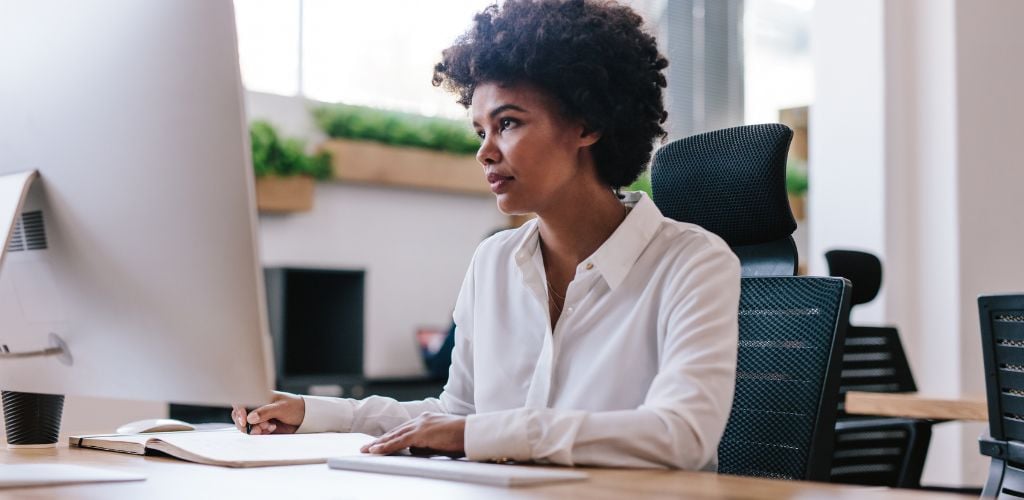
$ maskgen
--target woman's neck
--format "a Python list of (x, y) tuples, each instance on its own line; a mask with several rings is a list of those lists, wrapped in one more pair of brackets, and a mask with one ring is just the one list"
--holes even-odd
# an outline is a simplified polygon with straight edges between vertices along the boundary
[(626, 210), (624, 206), (610, 188), (602, 186), (588, 189), (580, 189), (567, 193), (553, 206), (538, 214), (541, 245), (546, 262), (575, 266), (595, 252), (610, 236), (625, 218)]

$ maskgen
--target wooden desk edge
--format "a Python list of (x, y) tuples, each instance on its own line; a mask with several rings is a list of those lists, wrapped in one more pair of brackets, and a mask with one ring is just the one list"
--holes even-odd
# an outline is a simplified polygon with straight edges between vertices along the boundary
[(369, 498), (414, 496), (425, 499), (476, 498), (528, 499), (575, 498), (611, 499), (616, 498), (742, 498), (752, 500), (826, 498), (863, 500), (867, 498), (917, 500), (944, 498), (961, 499), (976, 498), (962, 495), (871, 487), (722, 475), (713, 473), (648, 469), (618, 469), (580, 468), (592, 476), (587, 480), (514, 488), (507, 488), (405, 476), (387, 476), (369, 473), (330, 470), (324, 464), (241, 469), (202, 465), (161, 457), (140, 456), (62, 446), (39, 450), (0, 450), (0, 463), (63, 463), (115, 469), (147, 476), (147, 481), (124, 483), (101, 483), (4, 490), (0, 494), (15, 494), (33, 498), (90, 499), (94, 498), (187, 497), (207, 492), (211, 496), (237, 496), (254, 498), (281, 498), (291, 492), (302, 496), (332, 498), (337, 496), (339, 484), (344, 484), (347, 498)]
[(945, 420), (988, 421), (988, 410), (986, 400), (971, 398), (958, 399), (931, 397), (915, 393), (878, 393), (851, 391), (846, 393), (845, 409), (848, 414), (886, 416)]

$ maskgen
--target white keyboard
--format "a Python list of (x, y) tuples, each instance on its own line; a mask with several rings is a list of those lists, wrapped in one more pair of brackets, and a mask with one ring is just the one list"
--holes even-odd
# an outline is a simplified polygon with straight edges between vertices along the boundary
[(569, 469), (544, 468), (535, 466), (471, 462), (464, 459), (452, 459), (443, 457), (382, 456), (367, 455), (330, 458), (327, 465), (333, 469), (411, 476), (504, 486), (530, 485), (553, 482), (585, 480), (589, 477), (585, 472)]

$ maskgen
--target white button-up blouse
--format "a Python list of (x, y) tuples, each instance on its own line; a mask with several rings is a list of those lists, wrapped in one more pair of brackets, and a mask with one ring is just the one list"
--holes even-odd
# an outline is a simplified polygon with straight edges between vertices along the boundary
[(550, 325), (546, 282), (536, 220), (490, 237), (478, 247), (464, 281), (454, 312), (456, 331), (449, 381), (439, 398), (404, 403), (375, 395), (362, 400), (305, 396), (306, 414), (298, 432), (361, 432), (380, 435), (425, 411), (467, 415), (465, 438), (466, 457), (476, 460), (500, 459), (527, 460), (572, 465), (714, 469), (717, 465), (717, 447), (730, 412), (734, 389), (738, 338), (739, 260), (719, 237), (699, 227), (665, 218), (645, 193), (627, 193), (626, 204), (634, 206), (622, 223), (592, 256), (580, 263), (566, 293), (563, 310), (553, 332)]

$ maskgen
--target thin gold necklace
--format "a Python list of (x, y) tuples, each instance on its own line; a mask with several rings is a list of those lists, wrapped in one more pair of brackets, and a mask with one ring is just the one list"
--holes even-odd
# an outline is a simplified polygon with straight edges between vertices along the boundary
[(564, 301), (565, 297), (562, 295), (558, 294), (552, 286), (550, 281), (549, 280), (547, 284), (549, 289), (549, 290), (553, 295), (559, 299)]
[(563, 309), (559, 306), (557, 302), (556, 297), (564, 302), (565, 298), (564, 296), (558, 294), (554, 289), (549, 280), (547, 283), (549, 291), (550, 291), (549, 298), (552, 304), (555, 308), (559, 315)]

